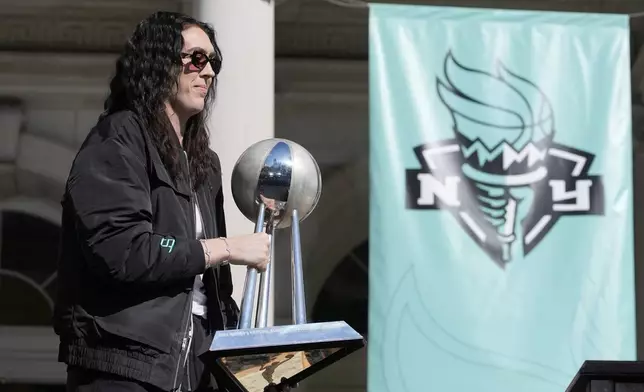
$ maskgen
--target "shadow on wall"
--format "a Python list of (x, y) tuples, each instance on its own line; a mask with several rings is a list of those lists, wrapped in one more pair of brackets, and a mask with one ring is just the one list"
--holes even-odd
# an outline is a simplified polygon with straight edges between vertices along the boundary
[(644, 242), (640, 240), (644, 234), (644, 208), (640, 207), (644, 205), (644, 14), (631, 18), (631, 47), (632, 71), (631, 69), (632, 103), (633, 149), (634, 153), (633, 162), (633, 179), (634, 193), (633, 197), (634, 223), (635, 280), (636, 300), (637, 344), (637, 355), (640, 360), (644, 359)]
[(637, 151), (644, 142), (644, 14), (641, 16), (631, 18), (631, 57), (632, 61), (631, 68), (632, 112), (633, 114), (633, 139), (634, 149)]
[(635, 280), (636, 302), (637, 346), (637, 356), (639, 360), (644, 360), (644, 241), (641, 240), (644, 235), (644, 194), (644, 151), (639, 151), (635, 150), (633, 166), (634, 166), (634, 194), (633, 198), (634, 222), (634, 242), (635, 264)]

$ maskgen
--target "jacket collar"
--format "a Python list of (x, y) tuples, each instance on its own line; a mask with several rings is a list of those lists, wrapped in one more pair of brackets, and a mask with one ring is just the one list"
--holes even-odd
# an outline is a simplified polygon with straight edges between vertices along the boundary
[[(157, 178), (171, 188), (177, 193), (187, 198), (191, 197), (191, 190), (188, 167), (186, 167), (184, 171), (188, 177), (186, 178), (177, 180), (176, 182), (172, 180), (164, 164), (156, 147), (146, 138), (146, 143), (150, 152), (150, 162), (151, 170)], [(186, 161), (182, 158), (182, 163), (185, 167)]]

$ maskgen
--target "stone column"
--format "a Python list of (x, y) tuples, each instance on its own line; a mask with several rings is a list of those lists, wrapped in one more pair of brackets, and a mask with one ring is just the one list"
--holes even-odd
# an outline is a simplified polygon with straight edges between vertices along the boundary
[[(254, 225), (240, 213), (232, 198), (230, 182), (233, 166), (244, 150), (254, 143), (274, 136), (274, 65), (275, 61), (274, 38), (274, 1), (260, 0), (196, 0), (193, 4), (193, 15), (200, 20), (211, 24), (216, 32), (216, 38), (223, 54), (223, 67), (218, 79), (216, 100), (209, 124), (211, 135), (211, 147), (219, 154), (222, 163), (226, 221), (229, 236), (252, 233)], [(246, 269), (233, 266), (234, 297), (240, 307), (245, 278)], [(269, 309), (274, 309), (272, 297)], [(269, 325), (273, 325), (273, 318), (269, 317)]]

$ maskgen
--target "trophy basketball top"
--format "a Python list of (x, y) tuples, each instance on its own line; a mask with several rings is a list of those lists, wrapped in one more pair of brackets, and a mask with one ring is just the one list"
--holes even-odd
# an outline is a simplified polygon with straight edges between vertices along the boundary
[(268, 212), (266, 222), (272, 222), (275, 228), (286, 228), (292, 224), (292, 210), (297, 210), (299, 221), (303, 220), (311, 213), (318, 203), (321, 192), (321, 174), (318, 164), (309, 152), (297, 143), (285, 139), (273, 138), (255, 143), (245, 150), (234, 166), (231, 181), (233, 199), (240, 210), (249, 220), (256, 222), (258, 215), (258, 208), (263, 202)]

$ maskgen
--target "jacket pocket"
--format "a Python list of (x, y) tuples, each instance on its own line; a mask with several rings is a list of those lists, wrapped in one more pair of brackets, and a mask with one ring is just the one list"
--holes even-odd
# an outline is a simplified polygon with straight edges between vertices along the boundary
[(126, 338), (149, 346), (167, 354), (171, 352), (172, 346), (176, 341), (177, 334), (182, 332), (182, 316), (185, 312), (189, 296), (185, 292), (171, 297), (158, 297), (112, 314), (94, 318), (100, 328), (111, 334)]

